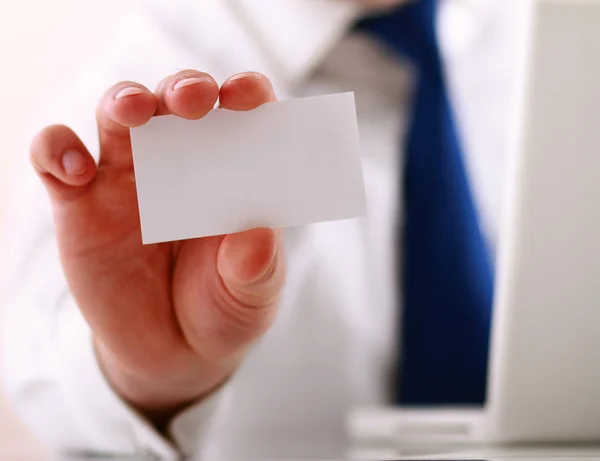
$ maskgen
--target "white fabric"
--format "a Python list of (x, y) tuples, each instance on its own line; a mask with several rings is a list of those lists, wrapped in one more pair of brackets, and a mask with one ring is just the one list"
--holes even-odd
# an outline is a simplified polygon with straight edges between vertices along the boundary
[[(288, 281), (277, 323), (254, 350), (237, 375), (221, 393), (176, 417), (169, 428), (169, 439), (160, 435), (121, 401), (106, 382), (93, 356), (90, 332), (70, 296), (62, 274), (53, 237), (51, 215), (43, 189), (24, 160), (21, 187), (13, 196), (13, 212), (4, 242), (8, 248), (9, 297), (4, 336), (4, 384), (17, 411), (37, 434), (59, 449), (127, 454), (146, 450), (166, 457), (196, 451), (207, 455), (248, 459), (280, 434), (297, 433), (327, 434), (328, 439), (342, 438), (345, 413), (355, 405), (385, 403), (396, 352), (397, 294), (393, 257), (401, 173), (400, 142), (404, 128), (411, 77), (410, 69), (369, 38), (345, 34), (357, 11), (350, 3), (337, 0), (188, 0), (177, 3), (154, 0), (143, 11), (124, 16), (106, 44), (106, 55), (92, 58), (82, 73), (43, 107), (52, 108), (31, 127), (31, 135), (48, 123), (66, 123), (75, 129), (93, 153), (98, 151), (94, 122), (95, 100), (114, 82), (133, 79), (153, 88), (162, 77), (184, 68), (196, 68), (212, 73), (219, 82), (239, 71), (256, 70), (271, 77), (280, 98), (352, 90), (356, 92), (370, 218), (314, 225), (293, 229), (287, 233)], [(445, 0), (440, 21), (440, 34), (466, 150), (467, 162), (490, 244), (494, 247), (499, 220), (512, 75), (513, 20), (519, 13), (519, 0)]]

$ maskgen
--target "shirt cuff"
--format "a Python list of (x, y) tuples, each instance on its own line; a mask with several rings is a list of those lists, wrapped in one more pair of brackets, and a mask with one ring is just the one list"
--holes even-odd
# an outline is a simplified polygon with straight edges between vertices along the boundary
[[(199, 448), (222, 399), (223, 389), (214, 393), (211, 397), (185, 410), (174, 418), (167, 431), (170, 440), (159, 432), (145, 419), (120, 398), (107, 381), (101, 369), (96, 356), (91, 331), (76, 305), (70, 306), (59, 313), (60, 336), (58, 372), (68, 411), (72, 412), (81, 430), (80, 446), (74, 447), (74, 451), (115, 455), (153, 455), (162, 459), (177, 459), (181, 456), (190, 456)], [(70, 303), (75, 304), (71, 298)]]

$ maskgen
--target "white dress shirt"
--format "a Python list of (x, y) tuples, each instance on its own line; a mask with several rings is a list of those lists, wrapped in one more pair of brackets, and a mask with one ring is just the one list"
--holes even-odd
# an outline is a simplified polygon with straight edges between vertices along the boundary
[[(24, 161), (21, 188), (13, 197), (13, 214), (5, 242), (10, 243), (8, 308), (4, 336), (4, 385), (17, 411), (38, 436), (61, 450), (124, 454), (146, 451), (169, 457), (194, 452), (228, 458), (277, 455), (277, 442), (290, 434), (324, 434), (329, 442), (343, 439), (345, 414), (356, 405), (381, 405), (387, 403), (390, 378), (396, 367), (398, 305), (394, 255), (396, 222), (403, 217), (400, 202), (402, 155), (401, 142), (412, 80), (411, 68), (370, 37), (348, 33), (358, 11), (353, 3), (336, 0), (187, 0), (176, 3), (156, 0), (122, 17), (107, 38), (105, 55), (90, 57), (82, 72), (44, 106), (51, 108), (32, 125), (31, 135), (48, 123), (65, 123), (74, 128), (92, 152), (98, 152), (94, 116), (95, 102), (109, 86), (120, 80), (134, 80), (153, 88), (162, 77), (188, 67), (210, 72), (219, 82), (240, 71), (255, 70), (270, 76), (280, 99), (352, 90), (356, 94), (369, 212), (368, 218), (305, 226), (287, 230), (288, 278), (278, 319), (229, 384), (220, 393), (175, 417), (166, 435), (160, 434), (116, 395), (100, 371), (92, 349), (91, 333), (69, 293), (58, 258), (49, 206), (43, 188)], [(512, 77), (512, 52), (518, 41), (519, 0), (444, 0), (440, 17), (439, 32), (465, 150), (466, 161), (486, 235), (494, 249), (499, 225)]]

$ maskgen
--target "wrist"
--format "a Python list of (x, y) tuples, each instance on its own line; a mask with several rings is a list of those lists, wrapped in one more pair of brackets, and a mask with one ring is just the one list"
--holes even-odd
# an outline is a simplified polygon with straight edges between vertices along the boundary
[(144, 374), (131, 370), (118, 361), (108, 348), (98, 340), (94, 341), (96, 357), (100, 367), (106, 379), (115, 392), (129, 405), (154, 425), (159, 431), (163, 432), (167, 425), (175, 416), (186, 408), (207, 398), (219, 389), (233, 373), (233, 368), (229, 371), (220, 367), (205, 367), (199, 366), (193, 369), (183, 370), (179, 373), (161, 373), (161, 377), (151, 374)]

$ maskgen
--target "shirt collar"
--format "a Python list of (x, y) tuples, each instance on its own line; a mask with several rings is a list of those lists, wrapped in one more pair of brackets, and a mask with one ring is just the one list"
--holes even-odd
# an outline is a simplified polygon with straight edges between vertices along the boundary
[[(274, 69), (291, 84), (297, 84), (307, 77), (324, 58), (328, 52), (347, 32), (352, 25), (364, 12), (356, 1), (340, 0), (230, 0), (244, 27), (267, 56)], [(472, 45), (485, 29), (490, 19), (498, 16), (502, 3), (495, 0), (442, 0), (440, 4), (440, 11), (438, 17), (438, 36), (445, 58), (451, 61), (468, 53)]]
[(308, 76), (325, 56), (330, 49), (346, 34), (348, 29), (360, 15), (360, 9), (354, 1), (328, 0), (234, 0), (235, 8), (248, 31), (268, 56), (268, 58), (283, 78), (292, 84), (298, 83)]
[[(293, 86), (301, 83), (320, 63), (345, 34), (362, 12), (357, 1), (344, 0), (187, 0), (182, 7), (174, 8), (172, 3), (164, 0), (150, 0), (143, 5), (151, 6), (151, 11), (164, 28), (176, 36), (180, 45), (198, 49), (217, 62), (223, 54), (235, 52), (242, 40), (250, 40), (254, 44), (236, 58), (240, 66), (251, 66), (258, 56), (268, 62), (268, 69), (278, 73), (278, 78)], [(497, 16), (504, 3), (493, 0), (444, 0), (441, 5), (439, 29), (440, 41), (446, 58), (453, 60), (468, 53), (476, 38), (489, 27), (489, 20)], [(254, 55), (249, 50), (253, 50), (258, 54)]]

